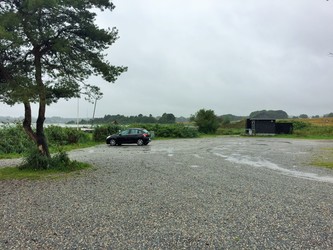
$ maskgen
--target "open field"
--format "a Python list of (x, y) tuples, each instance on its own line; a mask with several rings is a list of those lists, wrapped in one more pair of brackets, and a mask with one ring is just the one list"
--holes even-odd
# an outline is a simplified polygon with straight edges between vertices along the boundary
[(333, 126), (333, 117), (328, 117), (326, 118), (316, 118), (300, 119), (290, 119), (293, 120), (300, 121), (312, 124), (312, 125), (321, 126)]

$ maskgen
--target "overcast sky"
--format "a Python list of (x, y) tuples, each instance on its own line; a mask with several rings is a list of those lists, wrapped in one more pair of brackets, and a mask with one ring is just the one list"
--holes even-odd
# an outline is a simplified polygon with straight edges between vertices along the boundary
[[(276, 1), (256, 0), (115, 0), (116, 9), (112, 12), (104, 12), (98, 16), (97, 23), (103, 27), (118, 27), (120, 39), (107, 51), (108, 59), (112, 64), (128, 66), (128, 72), (121, 75), (115, 84), (110, 84), (99, 78), (93, 78), (88, 81), (99, 85), (104, 93), (103, 99), (97, 102), (96, 117), (102, 117), (107, 114), (148, 115), (159, 116), (166, 112), (179, 116), (188, 117), (202, 108), (214, 110), (217, 115), (227, 114), (248, 115), (253, 111), (266, 109), (273, 110), (284, 110), (290, 115), (321, 115), (333, 112), (333, 57), (328, 54), (333, 51), (333, 1), (319, 0), (282, 0)], [(47, 116), (77, 117), (77, 99), (68, 102), (62, 101), (47, 108)], [(0, 104), (0, 116), (23, 116), (23, 106), (12, 107)], [(79, 117), (92, 117), (93, 106), (82, 98), (79, 102)], [(33, 111), (37, 115), (37, 108)]]

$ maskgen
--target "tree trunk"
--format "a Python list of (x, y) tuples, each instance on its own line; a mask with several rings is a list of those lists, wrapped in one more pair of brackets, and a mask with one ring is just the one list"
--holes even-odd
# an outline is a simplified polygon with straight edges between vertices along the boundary
[(24, 110), (25, 108), (24, 116), (23, 127), (28, 136), (36, 143), (37, 143), (37, 139), (36, 135), (32, 129), (31, 126), (31, 107), (29, 102), (27, 101), (25, 102), (24, 103)]
[(38, 48), (35, 48), (34, 53), (35, 51), (35, 59), (34, 63), (35, 67), (35, 77), (38, 88), (39, 98), (39, 109), (37, 121), (36, 126), (36, 132), (37, 144), (38, 148), (41, 153), (42, 154), (47, 156), (50, 157), (50, 155), (46, 138), (44, 132), (45, 110), (46, 112), (46, 91), (45, 86), (43, 83), (42, 77), (42, 73), (41, 56)]
[[(47, 156), (50, 157), (50, 155), (46, 138), (44, 132), (44, 124), (45, 116), (40, 114), (39, 114), (36, 125), (36, 129), (37, 143), (38, 148), (41, 153), (42, 154)], [(44, 113), (45, 115), (45, 106), (39, 108), (41, 113)], [(44, 107), (44, 111), (43, 110)]]

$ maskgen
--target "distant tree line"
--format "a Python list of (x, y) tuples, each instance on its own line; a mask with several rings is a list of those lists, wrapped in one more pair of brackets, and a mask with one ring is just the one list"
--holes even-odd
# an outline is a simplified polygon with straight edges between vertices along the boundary
[[(169, 113), (164, 113), (162, 116), (157, 118), (152, 116), (151, 114), (148, 116), (140, 114), (136, 116), (126, 116), (118, 114), (116, 115), (106, 115), (102, 118), (95, 118), (93, 122), (95, 124), (131, 124), (137, 123), (152, 124), (156, 123), (163, 124), (171, 124), (176, 123), (176, 118), (173, 114)], [(83, 124), (92, 124), (92, 120), (82, 120), (78, 123)], [(70, 124), (74, 124), (75, 122), (76, 121), (71, 121), (67, 123)], [(185, 118), (184, 119), (180, 118), (183, 122)]]

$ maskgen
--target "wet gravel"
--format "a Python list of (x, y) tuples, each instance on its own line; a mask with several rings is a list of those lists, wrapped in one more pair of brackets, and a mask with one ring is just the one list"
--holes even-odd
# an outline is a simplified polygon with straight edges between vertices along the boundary
[[(114, 147), (104, 145), (70, 152), (71, 158), (92, 163), (95, 167), (67, 178), (33, 181), (0, 181), (0, 249), (333, 249), (333, 171), (310, 166), (312, 159), (333, 146), (333, 141), (314, 141), (267, 138), (253, 138), (223, 137), (211, 139), (197, 139), (154, 141), (148, 146), (139, 147), (134, 145)], [(11, 161), (0, 160), (0, 165), (10, 165)]]

